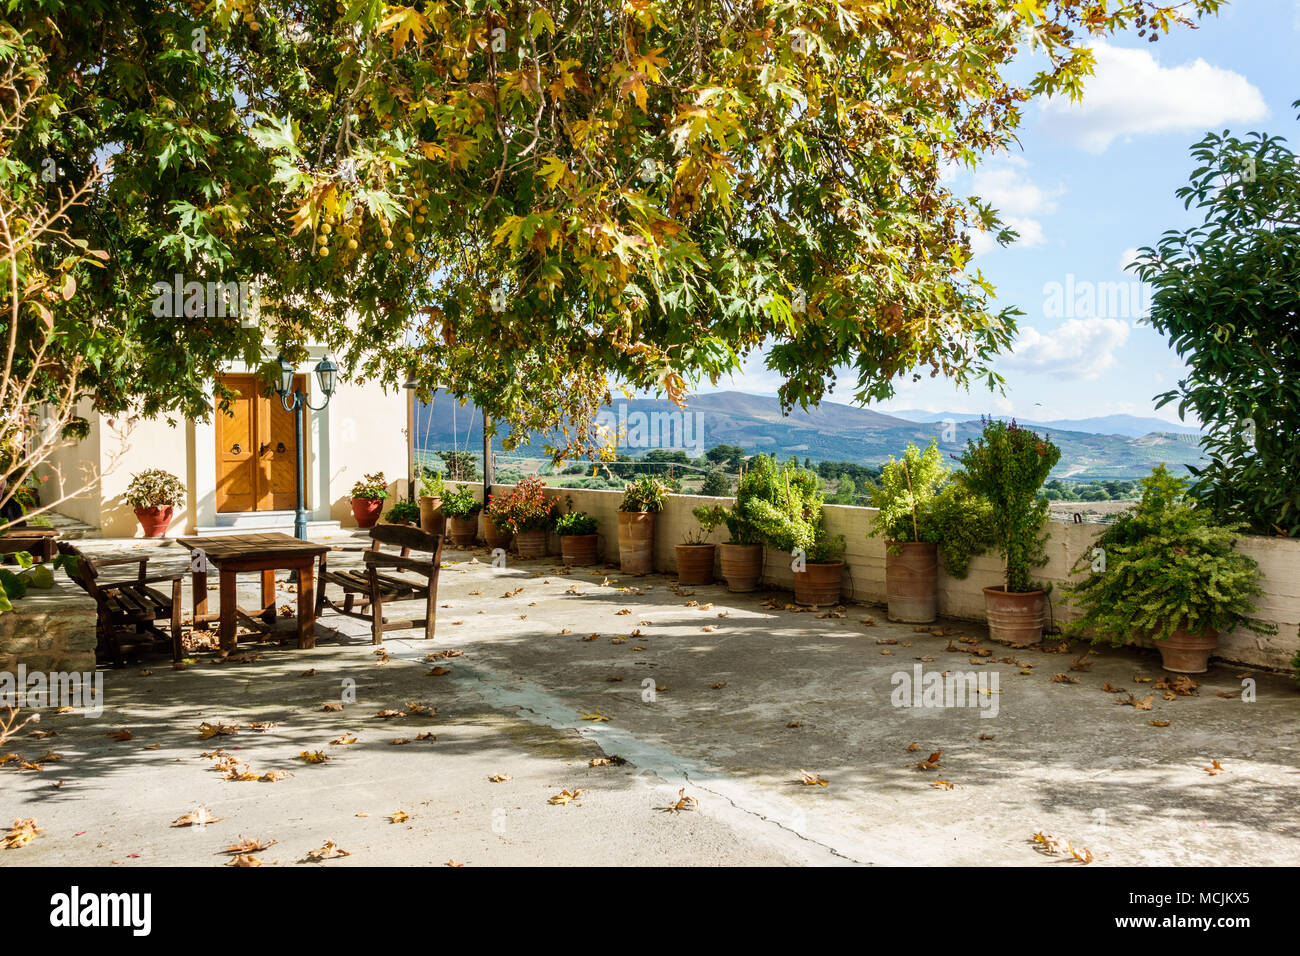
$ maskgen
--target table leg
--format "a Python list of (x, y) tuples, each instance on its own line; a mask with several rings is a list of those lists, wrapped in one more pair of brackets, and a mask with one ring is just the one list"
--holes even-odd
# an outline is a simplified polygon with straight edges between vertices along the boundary
[(219, 575), (220, 601), (219, 641), (221, 649), (234, 650), (237, 644), (236, 630), (237, 610), (237, 577), (235, 572), (222, 568)]
[(268, 623), (274, 623), (276, 616), (275, 569), (269, 569), (261, 571), (261, 606), (263, 610), (261, 618)]
[(201, 620), (208, 615), (208, 602), (207, 575), (206, 571), (192, 573), (192, 590), (193, 618), (192, 625), (195, 630), (208, 630), (209, 626), (206, 620)]
[(300, 649), (315, 648), (314, 624), (315, 604), (314, 589), (315, 585), (314, 566), (314, 558), (298, 567), (298, 640)]

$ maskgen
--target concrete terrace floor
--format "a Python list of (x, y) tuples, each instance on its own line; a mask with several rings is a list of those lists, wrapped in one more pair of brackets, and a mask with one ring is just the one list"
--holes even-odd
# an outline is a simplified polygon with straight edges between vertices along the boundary
[[(188, 669), (174, 670), (163, 655), (106, 672), (103, 716), (46, 712), (36, 729), (56, 736), (19, 735), (4, 748), (33, 761), (48, 750), (60, 755), (40, 772), (0, 767), (0, 821), (34, 817), (44, 832), (25, 848), (0, 851), (0, 865), (220, 865), (232, 858), (221, 849), (244, 837), (277, 842), (255, 856), (265, 864), (295, 865), (330, 840), (349, 853), (323, 865), (527, 864), (668, 865), (764, 864), (1079, 865), (1067, 852), (1042, 853), (1031, 839), (1039, 831), (1091, 854), (1095, 865), (1300, 864), (1300, 694), (1288, 678), (1216, 664), (1193, 695), (1164, 699), (1158, 655), (1137, 650), (1011, 649), (991, 643), (980, 625), (940, 621), (940, 635), (886, 622), (883, 608), (859, 605), (818, 612), (789, 610), (789, 593), (730, 594), (721, 586), (676, 589), (673, 576), (624, 577), (611, 568), (563, 570), (551, 558), (492, 567), (485, 552), (449, 551), (441, 577), (437, 639), (390, 637), (377, 656), (366, 624), (325, 612), (314, 651), (270, 641), (243, 643), (232, 661), (198, 648)], [(923, 669), (998, 673), (997, 717), (975, 708), (893, 707), (894, 673)], [(220, 748), (250, 772), (290, 771), (276, 782), (226, 780), (207, 754)], [(187, 565), (184, 550), (161, 547), (150, 571)], [(200, 828), (170, 825), (200, 806), (219, 819)], [(234, 735), (200, 738), (203, 721), (241, 724)], [(355, 681), (355, 701), (331, 712), (322, 703), (340, 701), (346, 681)], [(1115, 704), (1129, 694), (1154, 697), (1150, 711)], [(134, 542), (94, 542), (96, 552), (133, 553)], [(1241, 700), (1242, 675), (1256, 680), (1257, 701)], [(567, 806), (547, 802), (565, 789), (584, 791)], [(682, 788), (696, 809), (672, 811)], [(318, 765), (297, 758), (303, 751), (330, 755)], [(461, 654), (429, 663), (426, 653), (451, 650)], [(938, 770), (916, 766), (940, 749)], [(358, 559), (348, 553), (330, 557), (335, 567)], [(591, 760), (615, 756), (627, 762), (593, 766)], [(802, 770), (828, 785), (800, 783)], [(407, 701), (437, 709), (421, 715)], [(131, 740), (108, 737), (125, 727)]]

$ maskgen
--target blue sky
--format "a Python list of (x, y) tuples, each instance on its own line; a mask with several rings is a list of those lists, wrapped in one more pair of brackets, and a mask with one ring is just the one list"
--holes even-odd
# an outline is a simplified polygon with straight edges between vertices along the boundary
[[(1005, 397), (980, 388), (965, 392), (942, 380), (900, 383), (897, 398), (874, 408), (970, 412), (991, 411), (1039, 421), (1123, 413), (1177, 420), (1175, 405), (1155, 411), (1153, 396), (1175, 385), (1184, 366), (1159, 333), (1139, 324), (1143, 295), (1133, 294), (1127, 308), (1115, 283), (1137, 283), (1122, 267), (1133, 249), (1154, 244), (1165, 229), (1190, 227), (1196, 220), (1173, 194), (1192, 171), (1188, 148), (1208, 130), (1266, 130), (1294, 142), (1297, 124), (1290, 103), (1300, 97), (1300, 0), (1239, 0), (1193, 31), (1181, 30), (1154, 43), (1124, 34), (1094, 45), (1098, 63), (1080, 105), (1052, 102), (1029, 105), (1020, 133), (1022, 149), (954, 179), (958, 195), (976, 194), (989, 201), (1022, 233), (1020, 243), (1002, 249), (976, 238), (976, 264), (997, 285), (1000, 304), (1014, 304), (1025, 312), (1014, 351), (997, 362), (1008, 386)], [(717, 387), (771, 396), (779, 383), (756, 354), (743, 372)], [(1050, 283), (1063, 291), (1072, 280), (1075, 297), (1086, 282), (1099, 291), (1097, 309), (1053, 307)], [(843, 388), (831, 399), (850, 403), (852, 390)]]

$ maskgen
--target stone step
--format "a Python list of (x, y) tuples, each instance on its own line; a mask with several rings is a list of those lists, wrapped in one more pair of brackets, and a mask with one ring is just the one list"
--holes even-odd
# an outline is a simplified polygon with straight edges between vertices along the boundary
[(49, 520), (49, 526), (57, 530), (61, 539), (66, 540), (77, 540), (97, 538), (101, 537), (101, 529), (86, 524), (78, 519), (65, 515), (56, 511), (47, 511), (42, 516)]

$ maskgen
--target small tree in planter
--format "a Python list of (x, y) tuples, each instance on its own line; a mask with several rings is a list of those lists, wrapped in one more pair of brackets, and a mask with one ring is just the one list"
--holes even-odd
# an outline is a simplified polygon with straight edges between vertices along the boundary
[(760, 515), (766, 513), (766, 506), (777, 499), (779, 492), (778, 471), (774, 459), (765, 455), (756, 455), (748, 468), (742, 471), (738, 482), (735, 504), (729, 508), (718, 506), (698, 508), (693, 512), (702, 525), (710, 532), (720, 524), (726, 524), (729, 540), (719, 545), (721, 574), (730, 591), (744, 593), (756, 590), (762, 574), (764, 553), (764, 537), (759, 525)]
[(521, 558), (543, 557), (547, 553), (547, 535), (555, 523), (559, 508), (557, 504), (547, 499), (544, 492), (545, 484), (537, 476), (528, 476), (520, 480), (507, 496), (490, 495), (486, 516), (498, 529), (505, 530), (514, 536), (518, 553)]
[(842, 536), (828, 536), (824, 526), (823, 500), (818, 475), (791, 463), (776, 471), (774, 459), (763, 496), (752, 501), (757, 527), (767, 545), (792, 555), (796, 604), (821, 605), (838, 603), (842, 576), (844, 543)]
[(383, 502), (388, 496), (387, 481), (383, 471), (364, 475), (363, 479), (356, 482), (351, 490), (350, 501), (351, 508), (359, 528), (366, 529), (373, 527), (377, 522), (382, 512)]
[(943, 546), (946, 571), (954, 577), (965, 578), (971, 557), (984, 551), (991, 536), (989, 505), (974, 495), (946, 468), (936, 441), (932, 441), (923, 453), (910, 443), (901, 459), (892, 458), (881, 470), (880, 485), (871, 491), (871, 503), (880, 511), (868, 535), (886, 538), (886, 588), (889, 620), (911, 623), (928, 623), (936, 620), (938, 604), (938, 549)]
[(1130, 643), (1141, 637), (1153, 639), (1160, 652), (1166, 670), (1180, 673), (1204, 673), (1220, 633), (1240, 625), (1260, 635), (1276, 634), (1276, 626), (1250, 616), (1256, 611), (1255, 598), (1262, 594), (1257, 562), (1232, 547), (1245, 524), (1215, 525), (1210, 511), (1187, 500), (1190, 481), (1170, 474), (1163, 464), (1141, 481), (1143, 492), (1140, 501), (1110, 524), (1094, 542), (1095, 548), (1081, 556), (1073, 571), (1092, 573), (1077, 583), (1067, 586), (1068, 601), (1084, 611), (1070, 627), (1075, 631), (1094, 630), (1094, 641), (1109, 639), (1114, 645)]
[(406, 500), (398, 500), (384, 515), (384, 519), (391, 524), (407, 525), (420, 522), (422, 516), (420, 505)]
[(426, 472), (421, 476), (420, 483), (419, 510), (419, 521), (421, 529), (432, 534), (443, 534), (446, 517), (442, 509), (442, 500), (446, 492), (445, 482), (440, 472)]
[(442, 501), (442, 510), (448, 521), (448, 532), (454, 545), (461, 547), (469, 547), (474, 544), (477, 534), (477, 516), (483, 507), (468, 485), (461, 485), (455, 490), (445, 494)]
[(724, 509), (719, 507), (698, 506), (691, 511), (701, 527), (697, 529), (687, 529), (682, 542), (675, 547), (675, 553), (679, 585), (710, 585), (714, 583), (714, 571), (716, 555), (716, 545), (706, 540), (719, 525), (723, 523)]
[(989, 502), (992, 542), (1005, 561), (1005, 584), (984, 589), (990, 637), (1015, 644), (1040, 643), (1046, 612), (1047, 591), (1031, 582), (1031, 568), (1046, 564), (1044, 528), (1049, 508), (1047, 499), (1039, 493), (1043, 484), (1060, 457), (1060, 450), (1048, 440), (1012, 423), (985, 419), (981, 439), (970, 441), (960, 460), (965, 470), (963, 482), (969, 489)]
[(560, 539), (561, 555), (566, 566), (584, 566), (596, 564), (598, 560), (598, 523), (596, 519), (584, 512), (572, 512), (561, 515), (556, 521), (555, 530)]
[(186, 496), (185, 487), (178, 477), (162, 469), (150, 469), (133, 475), (124, 494), (124, 501), (133, 507), (146, 538), (159, 538), (164, 536), (172, 518), (174, 507), (183, 503)]
[(643, 575), (654, 570), (654, 541), (655, 519), (666, 503), (671, 486), (656, 476), (643, 475), (626, 484), (618, 516), (618, 540), (621, 571), (628, 574)]

